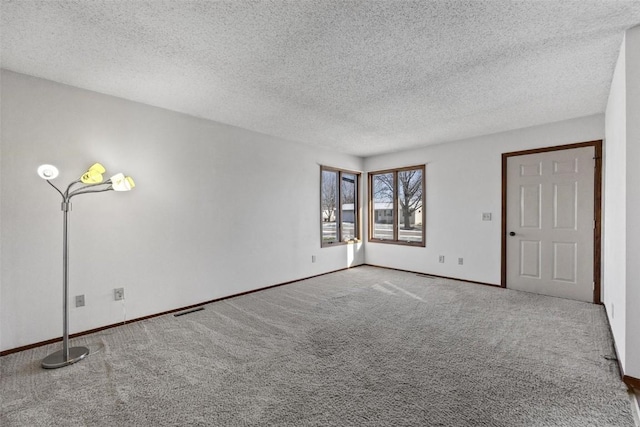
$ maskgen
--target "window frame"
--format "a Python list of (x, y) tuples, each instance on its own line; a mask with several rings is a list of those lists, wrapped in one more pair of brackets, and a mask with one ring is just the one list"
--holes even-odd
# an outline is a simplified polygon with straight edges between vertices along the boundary
[[(346, 169), (320, 165), (320, 242), (322, 248), (356, 243), (361, 241), (361, 214), (360, 210), (361, 202), (361, 193), (360, 189), (362, 173)], [(337, 172), (337, 183), (341, 183), (343, 178), (343, 174), (346, 174), (355, 176), (354, 218), (354, 238), (347, 240), (342, 240), (342, 228), (343, 230), (342, 218), (343, 214), (342, 210), (342, 186), (336, 183), (337, 197), (339, 207), (336, 211), (335, 217), (336, 227), (336, 241), (325, 242), (324, 237), (324, 227), (323, 192), (323, 172)]]
[[(425, 202), (426, 186), (426, 164), (382, 170), (368, 172), (368, 200), (369, 204), (368, 215), (368, 241), (372, 243), (379, 243), (421, 247), (426, 247), (426, 206)], [(411, 170), (420, 170), (422, 174), (421, 179), (422, 191), (421, 212), (422, 220), (421, 241), (417, 242), (413, 241), (399, 240), (398, 221), (399, 204), (398, 173)], [(375, 205), (373, 184), (375, 175), (393, 174), (393, 181), (394, 185), (393, 192), (393, 202), (392, 215), (393, 235), (392, 239), (384, 239), (374, 237), (375, 218)]]

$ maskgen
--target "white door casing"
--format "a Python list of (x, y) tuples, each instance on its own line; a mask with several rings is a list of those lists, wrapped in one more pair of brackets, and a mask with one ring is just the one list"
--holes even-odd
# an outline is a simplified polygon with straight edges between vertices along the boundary
[(506, 169), (506, 288), (583, 301), (594, 302), (594, 203), (595, 149), (593, 145), (578, 148), (566, 149), (507, 157)]

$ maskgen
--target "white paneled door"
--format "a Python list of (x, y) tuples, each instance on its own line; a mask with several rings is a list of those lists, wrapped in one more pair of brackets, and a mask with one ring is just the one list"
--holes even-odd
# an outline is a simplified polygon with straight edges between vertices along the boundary
[(506, 218), (506, 284), (508, 288), (541, 294), (590, 302), (594, 302), (594, 200), (595, 148), (591, 146), (507, 157)]

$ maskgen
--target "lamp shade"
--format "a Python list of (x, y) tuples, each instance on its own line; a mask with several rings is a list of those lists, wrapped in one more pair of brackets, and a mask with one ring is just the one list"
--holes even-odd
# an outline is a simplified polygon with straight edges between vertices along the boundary
[(125, 176), (121, 173), (118, 173), (110, 178), (112, 185), (113, 190), (118, 191), (129, 191), (135, 187), (135, 183), (130, 176)]
[(102, 175), (106, 170), (100, 163), (96, 163), (90, 167), (81, 177), (81, 181), (86, 184), (94, 184), (101, 183), (103, 179)]
[(59, 175), (59, 171), (58, 170), (55, 166), (48, 164), (43, 164), (38, 167), (37, 172), (40, 177), (46, 180), (50, 180), (55, 178)]

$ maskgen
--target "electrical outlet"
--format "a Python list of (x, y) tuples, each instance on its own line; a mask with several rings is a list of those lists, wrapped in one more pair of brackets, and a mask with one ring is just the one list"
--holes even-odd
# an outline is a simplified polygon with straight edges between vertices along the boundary
[(118, 301), (119, 300), (123, 300), (124, 298), (124, 288), (118, 288), (114, 289), (114, 300)]
[(482, 216), (482, 220), (485, 221), (491, 221), (492, 219), (492, 214), (490, 213), (483, 213)]
[(445, 261), (445, 257), (444, 255), (440, 255), (439, 258), (439, 263), (444, 263)]
[(81, 307), (85, 306), (85, 296), (83, 295), (79, 295), (75, 297), (75, 306), (77, 307)]
[(458, 258), (458, 265), (463, 265), (463, 258)]
[(314, 255), (312, 255), (311, 259), (312, 257), (312, 263), (315, 263), (316, 261), (316, 256)]

